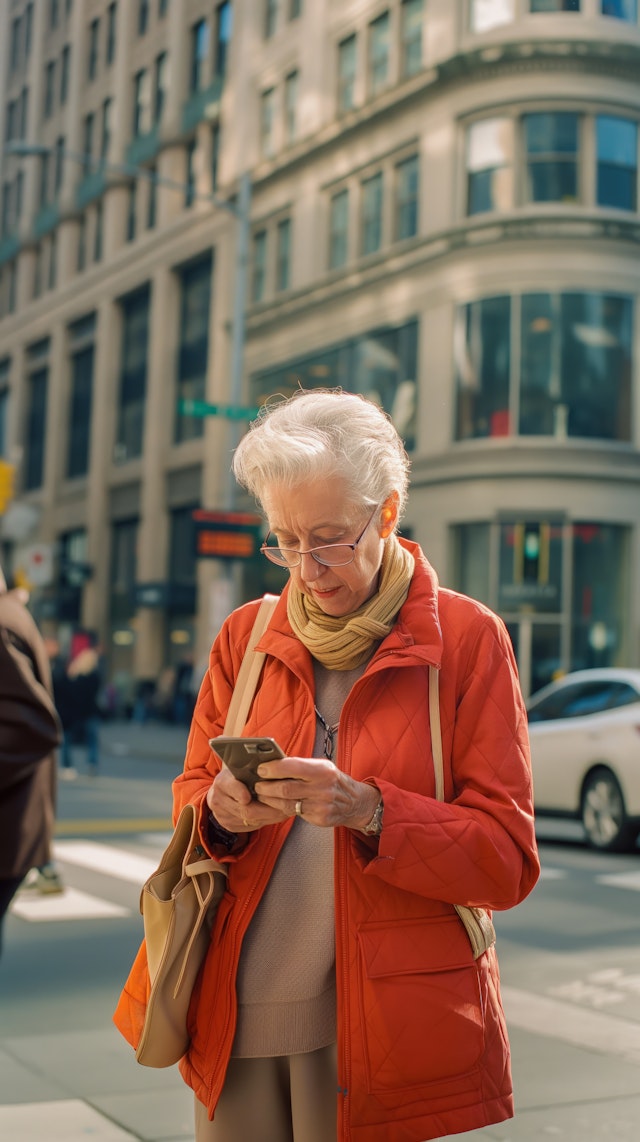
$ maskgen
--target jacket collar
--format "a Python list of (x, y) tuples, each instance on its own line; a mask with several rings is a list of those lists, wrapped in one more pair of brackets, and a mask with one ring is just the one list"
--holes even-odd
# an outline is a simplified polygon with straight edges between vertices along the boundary
[[(438, 609), (438, 578), (418, 544), (400, 537), (400, 544), (414, 556), (415, 568), (408, 595), (390, 634), (384, 639), (369, 665), (368, 670), (375, 664), (387, 665), (383, 660), (392, 653), (394, 665), (430, 664), (440, 667), (442, 656), (442, 637)], [(294, 673), (308, 680), (312, 679), (311, 660), (306, 649), (293, 632), (287, 616), (287, 597), (289, 586), (287, 582), (272, 616), (269, 626), (260, 640), (257, 649), (282, 660)]]

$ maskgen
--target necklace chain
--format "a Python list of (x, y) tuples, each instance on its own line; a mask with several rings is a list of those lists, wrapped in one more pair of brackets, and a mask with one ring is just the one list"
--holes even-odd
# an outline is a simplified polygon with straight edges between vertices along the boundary
[(338, 731), (339, 725), (339, 721), (330, 727), (316, 706), (314, 706), (315, 712), (323, 728), (324, 732), (323, 752), (325, 757), (329, 760), (333, 759), (334, 746), (335, 736)]

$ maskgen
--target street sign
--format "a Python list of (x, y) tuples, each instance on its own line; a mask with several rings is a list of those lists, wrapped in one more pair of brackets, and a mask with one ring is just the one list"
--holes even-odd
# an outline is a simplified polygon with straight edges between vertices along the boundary
[(195, 526), (196, 546), (196, 558), (214, 558), (230, 560), (254, 558), (258, 554), (262, 539), (262, 520), (260, 516), (250, 513), (219, 511), (210, 511), (199, 509), (192, 513)]
[(250, 420), (256, 417), (260, 411), (259, 406), (243, 406), (216, 404), (198, 400), (185, 399), (178, 401), (178, 410), (182, 415), (200, 418), (211, 416), (218, 416), (233, 420)]
[(0, 514), (2, 514), (12, 499), (14, 492), (14, 486), (15, 466), (1, 459), (0, 460)]

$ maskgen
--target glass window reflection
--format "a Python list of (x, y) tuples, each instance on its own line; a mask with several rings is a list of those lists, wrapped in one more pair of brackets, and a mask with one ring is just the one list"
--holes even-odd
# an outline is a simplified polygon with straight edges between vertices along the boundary
[(511, 298), (499, 296), (480, 300), (460, 308), (457, 313), (454, 331), (454, 357), (457, 380), (457, 406), (456, 439), (461, 440), (477, 437), (504, 436), (510, 434), (509, 392), (511, 361), (510, 345)]
[(361, 393), (377, 403), (390, 415), (408, 450), (415, 448), (416, 420), (418, 324), (415, 319), (401, 326), (371, 330), (358, 336), (302, 358), (253, 375), (250, 383), (252, 404), (261, 405), (274, 394), (289, 396), (299, 389), (330, 388), (340, 387), (349, 392)]
[(576, 202), (578, 197), (578, 136), (579, 122), (577, 114), (569, 112), (544, 112), (528, 114), (523, 117), (526, 155), (527, 159), (527, 200), (531, 202)]
[(471, 30), (477, 33), (481, 33), (514, 20), (515, 10), (515, 0), (473, 0), (471, 11)]
[(597, 157), (597, 205), (632, 211), (636, 209), (637, 195), (637, 177), (638, 131), (637, 124), (627, 119), (601, 115), (596, 121)]
[(480, 120), (470, 125), (467, 134), (467, 211), (468, 215), (495, 210), (507, 210), (512, 204), (512, 184), (513, 122), (505, 117)]
[(620, 19), (630, 22), (636, 22), (638, 15), (638, 4), (637, 0), (601, 0), (601, 9), (602, 15)]

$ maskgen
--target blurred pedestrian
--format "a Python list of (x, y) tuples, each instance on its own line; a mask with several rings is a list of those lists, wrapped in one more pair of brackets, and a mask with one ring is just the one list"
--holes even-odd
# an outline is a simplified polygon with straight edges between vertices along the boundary
[(97, 775), (99, 763), (99, 736), (100, 714), (98, 699), (101, 685), (98, 650), (90, 645), (81, 650), (70, 662), (66, 671), (66, 680), (62, 688), (65, 731), (62, 749), (62, 774), (76, 773), (72, 763), (71, 744), (86, 747), (88, 771), (93, 775)]
[(12, 899), (27, 873), (35, 867), (43, 877), (48, 869), (56, 876), (51, 861), (51, 846), (55, 816), (56, 770), (55, 750), (61, 739), (61, 725), (54, 705), (49, 662), (43, 640), (33, 619), (26, 607), (28, 593), (21, 589), (8, 591), (4, 577), (0, 569), (0, 948), (2, 922)]

